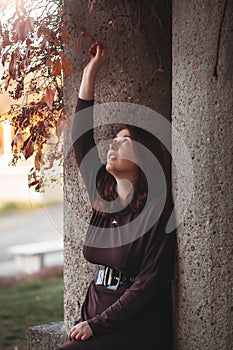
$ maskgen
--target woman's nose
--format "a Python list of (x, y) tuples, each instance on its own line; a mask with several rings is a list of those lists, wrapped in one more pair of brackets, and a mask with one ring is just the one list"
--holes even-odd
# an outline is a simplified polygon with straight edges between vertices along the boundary
[(116, 150), (117, 148), (117, 144), (119, 143), (115, 140), (114, 139), (110, 145), (110, 149)]

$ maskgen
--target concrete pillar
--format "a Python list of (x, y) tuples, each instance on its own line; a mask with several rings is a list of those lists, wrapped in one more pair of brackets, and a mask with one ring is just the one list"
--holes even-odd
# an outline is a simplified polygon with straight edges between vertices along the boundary
[(189, 195), (187, 188), (183, 183), (193, 182), (194, 191), (191, 203), (186, 209), (185, 219), (177, 230), (178, 243), (177, 279), (175, 289), (176, 317), (175, 321), (176, 349), (181, 350), (232, 350), (233, 339), (231, 310), (232, 294), (232, 230), (233, 218), (232, 214), (233, 200), (232, 182), (233, 164), (232, 160), (233, 148), (232, 144), (233, 78), (232, 62), (233, 52), (233, 1), (195, 1), (173, 0), (173, 69), (172, 96), (173, 104), (172, 113), (173, 125), (188, 148), (191, 156), (194, 176), (190, 179), (185, 171), (182, 175), (183, 179), (179, 181), (177, 175), (182, 160), (175, 139), (173, 145), (173, 150), (177, 160), (173, 173), (173, 187), (175, 195), (181, 194), (184, 198)]
[[(103, 102), (132, 102), (153, 108), (169, 119), (171, 110), (171, 10), (166, 2), (158, 1), (155, 9), (153, 0), (135, 4), (130, 1), (110, 1), (96, 4), (92, 13), (88, 14), (87, 1), (83, 0), (66, 0), (65, 4), (66, 12), (71, 25), (84, 26), (94, 38), (108, 47), (108, 61), (98, 77), (96, 88), (96, 104)], [(73, 152), (67, 138), (66, 148), (67, 156), (65, 162), (65, 202), (64, 229), (65, 263), (64, 280), (65, 292), (64, 299), (65, 321), (69, 327), (77, 317), (84, 297), (89, 280), (93, 277), (93, 267), (84, 261), (82, 254), (83, 239), (86, 231), (90, 216), (90, 209), (74, 159)], [(82, 69), (89, 58), (87, 54), (87, 49), (92, 42), (86, 38), (83, 42), (82, 52), (77, 53), (77, 37), (81, 30), (77, 27), (78, 31), (73, 30), (73, 38), (67, 50), (67, 54), (74, 67), (73, 75), (65, 80), (65, 96), (66, 112), (69, 116), (73, 116), (82, 72)], [(97, 139), (101, 139), (107, 133), (103, 130), (96, 134)], [(96, 120), (103, 120), (106, 116), (96, 114)], [(164, 68), (164, 72), (156, 71), (160, 67)], [(150, 21), (152, 7), (154, 9), (153, 16)], [(139, 11), (138, 5), (142, 6), (142, 11)]]

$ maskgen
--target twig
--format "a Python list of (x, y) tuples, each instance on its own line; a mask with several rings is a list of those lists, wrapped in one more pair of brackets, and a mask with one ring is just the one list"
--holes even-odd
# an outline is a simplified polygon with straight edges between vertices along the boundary
[(216, 55), (216, 59), (214, 67), (213, 75), (216, 79), (217, 81), (218, 77), (218, 73), (217, 69), (218, 69), (219, 58), (220, 50), (220, 46), (222, 31), (223, 24), (225, 16), (227, 4), (227, 0), (225, 0), (224, 4), (223, 11), (220, 23), (220, 26), (218, 34), (217, 46)]

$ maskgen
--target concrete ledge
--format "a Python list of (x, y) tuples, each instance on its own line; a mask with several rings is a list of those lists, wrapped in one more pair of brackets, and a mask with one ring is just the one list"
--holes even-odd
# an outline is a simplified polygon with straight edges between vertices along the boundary
[(31, 350), (54, 350), (59, 346), (63, 344), (67, 341), (67, 333), (64, 322), (55, 322), (57, 323), (46, 324), (38, 326), (31, 327), (27, 330), (28, 342), (28, 349)]

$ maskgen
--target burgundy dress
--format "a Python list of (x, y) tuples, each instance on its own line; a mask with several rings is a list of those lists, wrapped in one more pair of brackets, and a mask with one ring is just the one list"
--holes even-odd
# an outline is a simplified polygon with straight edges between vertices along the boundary
[[(172, 276), (173, 272), (175, 233), (165, 234), (165, 228), (171, 212), (171, 204), (168, 200), (163, 210), (159, 210), (159, 199), (152, 196), (147, 202), (141, 213), (136, 213), (128, 206), (122, 209), (116, 204), (115, 211), (105, 216), (100, 215), (94, 208), (83, 251), (85, 259), (92, 263), (109, 266), (123, 273), (130, 278), (130, 282), (122, 283), (116, 291), (92, 282), (89, 287), (81, 311), (81, 321), (86, 320), (93, 331), (93, 336), (85, 341), (79, 341), (73, 340), (58, 349), (82, 350), (172, 350)], [(85, 101), (78, 98), (77, 111), (73, 124), (73, 136), (75, 156), (87, 188), (91, 203), (94, 207), (95, 197), (96, 177), (106, 176), (105, 166), (100, 162), (93, 138), (93, 101)]]

